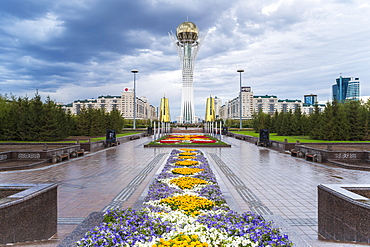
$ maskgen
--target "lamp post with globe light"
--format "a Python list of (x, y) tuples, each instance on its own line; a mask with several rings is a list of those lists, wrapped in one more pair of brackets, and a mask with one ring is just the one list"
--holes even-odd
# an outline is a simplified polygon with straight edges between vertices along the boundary
[(243, 69), (236, 70), (238, 71), (236, 72), (240, 73), (240, 85), (239, 100), (239, 105), (240, 121), (240, 131), (242, 128), (242, 80), (241, 73), (245, 72), (244, 71)]
[(131, 71), (134, 75), (134, 106), (133, 119), (134, 117), (133, 122), (133, 128), (135, 131), (136, 127), (136, 73), (140, 72), (139, 71), (135, 69), (131, 70)]

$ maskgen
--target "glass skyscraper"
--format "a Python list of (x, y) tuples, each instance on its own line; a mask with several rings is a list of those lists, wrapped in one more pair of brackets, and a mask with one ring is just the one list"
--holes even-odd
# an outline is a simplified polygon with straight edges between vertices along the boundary
[(314, 105), (318, 102), (317, 97), (317, 95), (311, 94), (309, 95), (304, 95), (304, 102), (305, 104)]
[(344, 77), (340, 76), (340, 77), (336, 79), (336, 85), (335, 83), (332, 87), (333, 99), (337, 101), (342, 102), (349, 99), (350, 100), (359, 100), (360, 94), (360, 82), (359, 78), (348, 77)]

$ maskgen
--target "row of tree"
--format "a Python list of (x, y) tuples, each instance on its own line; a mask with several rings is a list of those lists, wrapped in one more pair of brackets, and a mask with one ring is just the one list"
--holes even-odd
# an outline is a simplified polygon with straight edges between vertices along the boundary
[(83, 109), (79, 115), (74, 115), (64, 112), (64, 110), (48, 97), (44, 103), (41, 99), (37, 92), (32, 99), (25, 97), (9, 97), (0, 95), (0, 140), (31, 141), (53, 141), (62, 140), (71, 135), (78, 136), (96, 136), (105, 134), (106, 129), (114, 129), (119, 133), (122, 129), (124, 124), (124, 120), (118, 110), (114, 110), (108, 113), (101, 109)]
[(335, 101), (327, 103), (324, 111), (320, 112), (318, 106), (316, 105), (313, 113), (309, 115), (303, 114), (302, 113), (300, 108), (286, 112), (275, 112), (274, 116), (260, 112), (254, 114), (252, 121), (252, 126), (256, 133), (260, 129), (270, 129), (270, 133), (276, 133), (282, 136), (309, 136), (314, 139), (327, 140), (349, 140), (353, 141), (370, 140), (370, 122), (370, 100), (365, 103), (353, 100), (340, 103)]

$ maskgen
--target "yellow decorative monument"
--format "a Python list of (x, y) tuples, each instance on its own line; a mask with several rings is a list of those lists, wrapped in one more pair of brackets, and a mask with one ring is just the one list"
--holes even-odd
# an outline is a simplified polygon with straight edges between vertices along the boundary
[(215, 103), (214, 98), (210, 97), (208, 98), (207, 99), (206, 106), (206, 110), (205, 121), (208, 122), (214, 122), (215, 120)]
[(169, 103), (169, 99), (164, 97), (162, 97), (160, 103), (160, 110), (159, 121), (162, 122), (170, 122), (170, 118)]

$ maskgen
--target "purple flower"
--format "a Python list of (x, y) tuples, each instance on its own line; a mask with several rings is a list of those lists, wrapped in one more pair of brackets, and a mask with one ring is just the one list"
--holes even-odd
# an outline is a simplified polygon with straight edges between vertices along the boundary
[[(248, 212), (241, 215), (235, 212), (231, 211), (217, 183), (216, 178), (211, 169), (206, 159), (200, 151), (196, 151), (196, 159), (200, 164), (195, 166), (204, 170), (193, 176), (210, 182), (195, 193), (199, 195), (215, 202), (217, 204), (211, 209), (215, 211), (221, 209), (227, 213), (219, 214), (205, 214), (198, 217), (197, 221), (203, 224), (209, 228), (214, 228), (224, 232), (231, 236), (245, 237), (258, 244), (258, 246), (293, 246), (287, 235), (281, 235), (278, 229), (272, 227), (270, 222), (266, 222), (261, 216)], [(165, 233), (167, 233), (176, 228), (173, 224), (163, 220), (159, 217), (149, 217), (146, 210), (153, 212), (168, 212), (163, 208), (156, 206), (144, 204), (142, 210), (137, 211), (130, 209), (107, 211), (104, 216), (104, 222), (87, 232), (84, 238), (77, 242), (77, 246), (131, 246), (138, 242), (147, 242), (156, 237), (160, 237)], [(177, 150), (173, 150), (162, 171), (150, 186), (148, 193), (144, 201), (146, 202), (163, 199), (171, 196), (176, 193), (181, 194), (183, 190), (169, 186), (159, 180), (163, 179), (169, 179), (178, 177), (181, 175), (168, 172), (177, 167), (183, 167), (174, 165), (177, 160), (177, 156), (181, 151)]]

